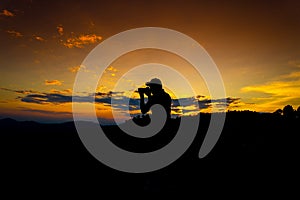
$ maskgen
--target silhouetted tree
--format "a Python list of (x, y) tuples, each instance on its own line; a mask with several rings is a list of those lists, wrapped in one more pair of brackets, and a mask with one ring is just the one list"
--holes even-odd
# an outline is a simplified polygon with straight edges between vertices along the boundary
[(297, 109), (296, 114), (299, 119), (300, 117), (300, 105)]
[(283, 110), (283, 115), (287, 118), (293, 118), (295, 116), (295, 112), (292, 106), (290, 105), (288, 105), (284, 107)]
[(283, 112), (283, 110), (281, 109), (277, 109), (273, 114), (277, 116), (281, 116)]

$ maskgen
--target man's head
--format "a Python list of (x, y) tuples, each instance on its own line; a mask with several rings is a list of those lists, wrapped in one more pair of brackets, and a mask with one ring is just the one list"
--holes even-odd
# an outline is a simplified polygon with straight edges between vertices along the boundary
[(147, 81), (146, 86), (149, 86), (152, 93), (154, 93), (158, 92), (162, 90), (162, 84), (161, 80), (157, 78), (155, 78), (151, 79), (148, 83)]

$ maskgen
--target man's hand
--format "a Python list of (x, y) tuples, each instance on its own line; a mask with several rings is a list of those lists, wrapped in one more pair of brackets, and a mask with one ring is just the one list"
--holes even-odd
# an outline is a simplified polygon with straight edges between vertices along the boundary
[(150, 91), (146, 91), (145, 93), (149, 98), (151, 96), (151, 92)]

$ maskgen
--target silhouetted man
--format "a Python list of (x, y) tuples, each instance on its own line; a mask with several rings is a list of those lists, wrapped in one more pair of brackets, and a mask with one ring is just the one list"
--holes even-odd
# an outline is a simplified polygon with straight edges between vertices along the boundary
[[(171, 98), (169, 94), (165, 92), (163, 88), (162, 87), (162, 82), (157, 78), (153, 78), (151, 81), (146, 83), (146, 86), (149, 86), (149, 88), (143, 88), (138, 90), (140, 95), (140, 107), (142, 114), (143, 114), (147, 113), (150, 109), (151, 106), (155, 104), (159, 104), (163, 106), (166, 111), (167, 115), (168, 120), (169, 119), (171, 115)], [(144, 101), (144, 95), (145, 93), (148, 97), (148, 100), (146, 104)]]

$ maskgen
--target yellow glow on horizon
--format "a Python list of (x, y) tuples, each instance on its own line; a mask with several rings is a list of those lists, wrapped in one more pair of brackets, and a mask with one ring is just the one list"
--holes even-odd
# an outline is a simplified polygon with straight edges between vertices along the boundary
[(300, 71), (295, 71), (288, 74), (279, 76), (276, 81), (268, 82), (264, 84), (244, 87), (241, 90), (242, 93), (246, 93), (253, 92), (257, 93), (255, 97), (252, 95), (251, 99), (256, 103), (255, 107), (255, 111), (262, 112), (273, 112), (279, 108), (283, 108), (285, 105), (290, 104), (296, 107), (300, 105)]

